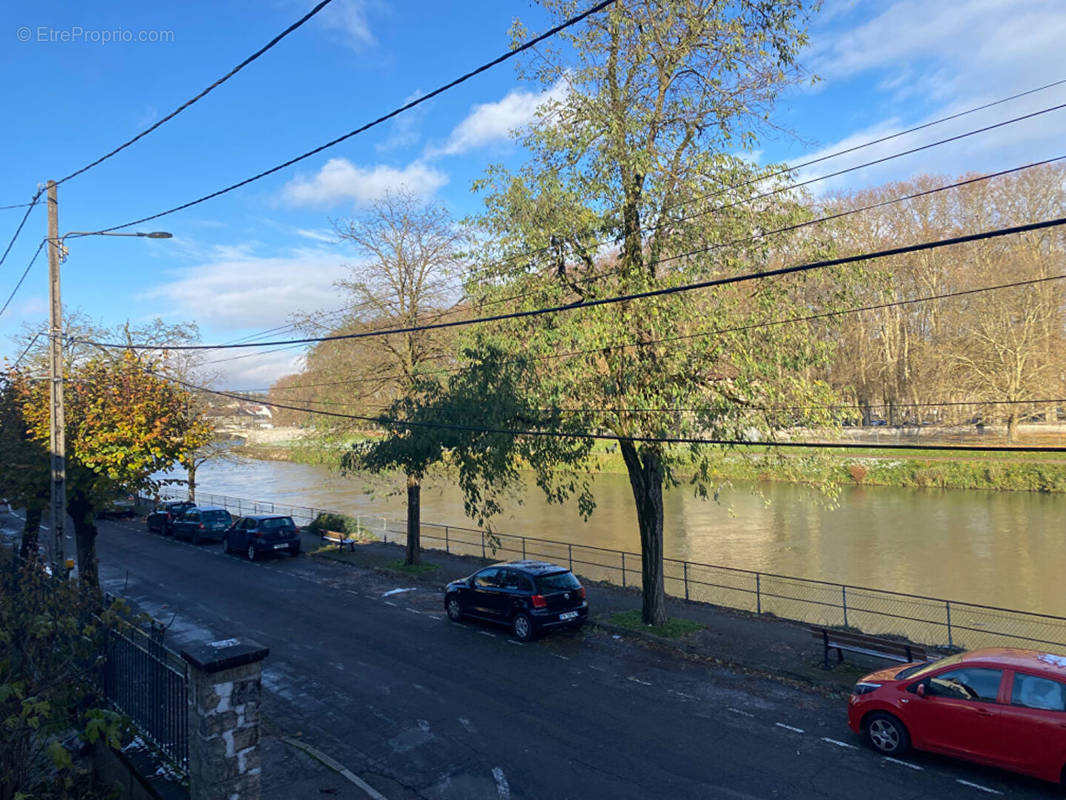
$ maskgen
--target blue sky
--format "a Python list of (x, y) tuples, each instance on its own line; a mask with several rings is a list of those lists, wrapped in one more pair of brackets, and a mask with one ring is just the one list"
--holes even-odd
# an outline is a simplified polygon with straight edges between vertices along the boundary
[[(401, 184), (446, 204), (457, 218), (478, 211), (480, 200), (468, 190), (489, 162), (521, 163), (506, 131), (529, 118), (538, 101), (538, 87), (520, 84), (506, 64), (369, 133), (234, 193), (143, 226), (175, 233), (170, 241), (94, 237), (72, 240), (63, 272), (63, 301), (107, 325), (148, 319), (197, 320), (207, 342), (226, 341), (287, 323), (290, 313), (340, 306), (332, 286), (353, 256), (331, 241), (329, 219), (352, 215), (386, 188)], [(512, 18), (519, 17), (531, 31), (546, 28), (546, 18), (533, 3), (508, 0), (453, 2), (336, 0), (327, 10), (199, 103), (123, 153), (60, 188), (60, 231), (99, 229), (151, 214), (231, 184), (339, 135), (503, 52)], [(28, 201), (40, 183), (65, 175), (124, 141), (204, 88), (309, 10), (312, 0), (236, 0), (151, 4), (122, 0), (92, 4), (48, 0), (0, 8), (0, 63), (7, 120), (1, 129), (0, 205)], [(756, 154), (761, 160), (802, 160), (1065, 77), (1061, 54), (1066, 24), (1060, 0), (828, 0), (815, 22), (804, 64), (822, 79), (815, 87), (792, 91), (778, 106), (773, 123), (788, 132), (765, 136)], [(1061, 154), (1066, 112), (1056, 113), (834, 180), (823, 191), (872, 185), (925, 172), (951, 174), (998, 169)], [(1060, 87), (811, 169), (809, 177), (1065, 101), (1066, 87)], [(47, 265), (42, 255), (0, 323), (0, 356), (17, 356), (12, 334), (47, 321)], [(258, 388), (299, 367), (299, 350), (221, 362), (228, 388)], [(46, 231), (43, 203), (0, 270), (0, 302), (6, 299)], [(22, 212), (0, 210), (0, 237), (5, 245)]]

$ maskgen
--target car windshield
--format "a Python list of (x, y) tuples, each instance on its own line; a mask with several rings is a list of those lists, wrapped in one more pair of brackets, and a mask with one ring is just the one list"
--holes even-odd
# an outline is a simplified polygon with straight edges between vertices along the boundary
[(228, 522), (230, 520), (230, 516), (228, 512), (223, 510), (210, 510), (202, 512), (202, 519), (205, 521), (215, 522), (220, 521), (224, 521)]
[(961, 662), (962, 654), (948, 657), (926, 664), (919, 664), (907, 667), (895, 675), (895, 679), (900, 680), (915, 677), (921, 677), (938, 668)]
[(290, 517), (278, 517), (276, 518), (269, 518), (262, 520), (261, 527), (265, 530), (292, 529), (296, 527), (293, 521)]
[(548, 593), (572, 590), (580, 588), (580, 583), (570, 571), (538, 576), (537, 583), (541, 593)]

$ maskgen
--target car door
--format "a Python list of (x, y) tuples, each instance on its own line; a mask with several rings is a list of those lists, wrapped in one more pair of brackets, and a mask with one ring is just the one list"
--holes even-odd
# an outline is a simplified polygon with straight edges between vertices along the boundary
[(920, 682), (924, 687), (924, 696), (916, 691), (910, 702), (905, 720), (918, 747), (989, 763), (1002, 763), (1001, 745), (998, 741), (1002, 707), (998, 702), (1004, 674), (1004, 670), (982, 667), (962, 667), (943, 670), (928, 677)]
[(175, 536), (179, 538), (191, 538), (191, 533), (193, 529), (199, 525), (199, 511), (196, 509), (189, 509), (181, 518), (175, 522), (174, 528)]
[(1014, 769), (1043, 777), (1048, 780), (1058, 780), (1066, 754), (1066, 684), (1049, 678), (1026, 672), (1015, 671), (1009, 676), (1008, 701), (1001, 710), (1001, 738), (1004, 760)]
[(522, 599), (532, 595), (532, 584), (528, 578), (516, 570), (510, 569), (502, 569), (499, 582), (500, 592), (499, 615), (506, 620), (510, 620), (515, 608), (522, 604)]
[(241, 518), (233, 528), (230, 534), (230, 547), (232, 550), (243, 551), (247, 546), (247, 530), (249, 525), (252, 521), (247, 518)]
[(471, 602), (470, 606), (473, 613), (493, 619), (498, 619), (501, 615), (501, 591), (499, 584), (501, 570), (496, 567), (489, 567), (478, 572), (472, 577), (470, 589)]

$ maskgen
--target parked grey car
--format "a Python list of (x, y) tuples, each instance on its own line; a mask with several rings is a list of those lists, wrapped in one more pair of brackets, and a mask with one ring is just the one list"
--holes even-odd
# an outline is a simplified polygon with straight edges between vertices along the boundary
[(198, 544), (202, 541), (222, 541), (231, 525), (232, 517), (226, 509), (216, 506), (195, 506), (186, 510), (182, 515), (171, 522), (171, 529), (175, 538), (188, 539), (194, 544)]
[(289, 553), (295, 556), (300, 553), (300, 541), (299, 530), (290, 516), (271, 514), (261, 514), (242, 517), (229, 530), (224, 541), (225, 552), (244, 553), (251, 561), (276, 553)]

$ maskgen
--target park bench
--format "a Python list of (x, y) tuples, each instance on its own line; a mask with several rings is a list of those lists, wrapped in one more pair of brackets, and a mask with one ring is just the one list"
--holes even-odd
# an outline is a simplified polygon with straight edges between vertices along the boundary
[(825, 669), (830, 669), (829, 652), (834, 648), (837, 652), (837, 663), (843, 662), (843, 650), (879, 657), (903, 663), (927, 660), (927, 652), (925, 647), (886, 638), (822, 627), (811, 626), (809, 630), (814, 638), (822, 641), (824, 650), (823, 664)]
[(354, 546), (356, 542), (356, 538), (341, 532), (322, 529), (320, 535), (322, 540), (331, 543), (336, 543), (341, 551), (345, 545), (349, 545), (349, 550), (354, 552)]

